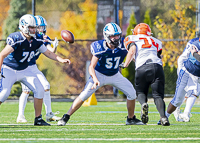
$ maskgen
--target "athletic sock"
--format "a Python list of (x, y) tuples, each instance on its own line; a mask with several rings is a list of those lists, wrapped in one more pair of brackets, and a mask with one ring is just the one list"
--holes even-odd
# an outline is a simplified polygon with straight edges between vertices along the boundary
[(165, 114), (168, 119), (171, 114), (167, 113), (167, 111), (165, 111)]
[(30, 94), (28, 94), (24, 92), (22, 92), (21, 96), (20, 94), (19, 103), (19, 111), (18, 115), (24, 115), (24, 112), (27, 101), (27, 99), (29, 95)]
[(43, 102), (45, 106), (45, 108), (46, 114), (52, 112), (51, 106), (51, 102), (50, 91), (45, 91), (44, 95)]
[(191, 96), (187, 98), (186, 105), (184, 112), (184, 114), (185, 114), (189, 115), (194, 104), (197, 98), (196, 96), (192, 95)]

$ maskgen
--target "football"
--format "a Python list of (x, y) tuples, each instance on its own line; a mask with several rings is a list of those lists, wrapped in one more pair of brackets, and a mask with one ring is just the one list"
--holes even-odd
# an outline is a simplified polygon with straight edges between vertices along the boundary
[(61, 36), (64, 41), (68, 43), (74, 43), (74, 37), (73, 33), (67, 30), (62, 30), (61, 32)]

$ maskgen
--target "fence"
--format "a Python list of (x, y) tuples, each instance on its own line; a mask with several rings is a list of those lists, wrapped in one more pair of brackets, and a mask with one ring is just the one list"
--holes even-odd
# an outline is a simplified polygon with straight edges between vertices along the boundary
[[(91, 0), (91, 2), (88, 0), (67, 0), (63, 1), (59, 0), (44, 0), (46, 1), (35, 0), (35, 15), (41, 15), (47, 20), (48, 26), (47, 34), (53, 39), (55, 37), (60, 38), (60, 31), (64, 29), (72, 30), (70, 29), (73, 28), (72, 32), (76, 35), (75, 38), (76, 39), (74, 44), (66, 44), (63, 40), (59, 39), (59, 46), (56, 53), (62, 57), (66, 57), (71, 60), (72, 64), (68, 65), (64, 65), (53, 61), (47, 58), (42, 55), (37, 61), (38, 67), (44, 74), (47, 78), (50, 83), (51, 87), (51, 94), (60, 95), (68, 95), (79, 94), (82, 90), (84, 88), (85, 82), (86, 61), (91, 60), (90, 45), (94, 40), (93, 39), (86, 40), (85, 37), (93, 38), (95, 39), (97, 36), (96, 32), (97, 14), (97, 4), (98, 0)], [(137, 10), (140, 9), (139, 13), (141, 22), (147, 9), (152, 8), (151, 17), (155, 18), (157, 15), (161, 15), (164, 19), (168, 19), (169, 12), (174, 4), (174, 1), (172, 0), (167, 3), (163, 0), (154, 0), (153, 2), (144, 0), (135, 0), (141, 5), (138, 5)], [(164, 69), (166, 82), (165, 85), (165, 94), (174, 94), (175, 90), (176, 78), (177, 80), (176, 68), (169, 65), (165, 65)], [(0, 2), (0, 40), (2, 33), (3, 29), (2, 27), (4, 22), (8, 15), (9, 4), (11, 0)], [(164, 43), (171, 42), (177, 43), (177, 46), (184, 48), (187, 41), (178, 39), (169, 40), (160, 40)], [(17, 83), (13, 86), (11, 94), (14, 95), (19, 95), (21, 92), (21, 87), (20, 83)], [(112, 94), (112, 87), (106, 86), (97, 91), (98, 94)], [(122, 26), (123, 19), (123, 9), (121, 4), (119, 14), (119, 21)], [(32, 6), (30, 0), (27, 3), (27, 13), (32, 13)], [(195, 1), (191, 1), (191, 4), (195, 5)], [(163, 45), (163, 50), (168, 49)], [(188, 0), (183, 0), (180, 2), (184, 2)], [(110, 20), (111, 16), (106, 18)], [(22, 1), (17, 1), (15, 2), (19, 3)], [(4, 41), (0, 41), (0, 45)], [(120, 0), (121, 3), (124, 1)], [(177, 56), (174, 58), (177, 59)], [(87, 28), (86, 30), (83, 28)]]

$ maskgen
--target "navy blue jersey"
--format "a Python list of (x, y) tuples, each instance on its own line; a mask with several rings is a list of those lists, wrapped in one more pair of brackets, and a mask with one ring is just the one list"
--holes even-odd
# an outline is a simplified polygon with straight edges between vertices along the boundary
[[(29, 65), (33, 65), (36, 64), (36, 61), (39, 57), (41, 53), (37, 50), (36, 54), (34, 56), (29, 63)], [(38, 33), (36, 37), (40, 39), (43, 39), (43, 35), (42, 35)], [(44, 45), (47, 46), (47, 45), (52, 43), (48, 42), (44, 42)], [(50, 37), (47, 36), (47, 39), (50, 40), (51, 40)]]
[[(196, 76), (200, 77), (200, 62), (195, 59), (190, 52), (188, 59), (184, 62), (184, 65), (188, 72)], [(185, 48), (189, 48), (193, 45), (197, 46), (196, 47), (196, 50), (199, 51), (200, 51), (200, 43), (199, 38), (195, 38), (193, 39), (188, 42), (190, 44), (186, 44), (189, 46)]]
[(121, 64), (126, 56), (128, 51), (125, 49), (123, 41), (124, 41), (124, 38), (122, 38), (119, 46), (113, 50), (112, 50), (106, 45), (106, 41), (104, 40), (96, 41), (91, 44), (91, 53), (99, 59), (97, 64), (95, 68), (95, 70), (96, 70), (101, 73), (108, 76), (111, 76), (115, 74), (119, 71), (119, 64)]
[(24, 35), (20, 32), (16, 32), (11, 34), (7, 37), (7, 44), (11, 46), (11, 47), (15, 50), (11, 53), (4, 59), (3, 64), (6, 65), (11, 68), (17, 70), (22, 70), (28, 67), (29, 63), (34, 56), (38, 49), (39, 49), (40, 52), (44, 52), (46, 51), (45, 47), (46, 48), (43, 44), (43, 40), (36, 37), (37, 38), (31, 38), (29, 42)]

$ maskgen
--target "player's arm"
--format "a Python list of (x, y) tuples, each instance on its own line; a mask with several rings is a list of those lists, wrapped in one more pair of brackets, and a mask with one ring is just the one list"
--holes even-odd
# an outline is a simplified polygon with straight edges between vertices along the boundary
[(97, 86), (101, 86), (100, 85), (99, 79), (98, 81), (96, 74), (95, 73), (95, 68), (99, 59), (95, 56), (93, 54), (92, 60), (91, 58), (91, 62), (89, 66), (89, 72), (94, 82), (94, 83), (91, 89), (95, 89), (94, 88), (96, 89)]
[(134, 42), (130, 44), (129, 44), (127, 48), (128, 49), (128, 53), (126, 57), (125, 63), (124, 64), (124, 68), (127, 67), (128, 67), (128, 66), (133, 59), (135, 62), (135, 58), (134, 60), (136, 51), (136, 46)]
[(46, 44), (47, 49), (52, 52), (55, 53), (57, 48), (58, 47), (53, 47), (53, 49), (49, 43), (47, 46)]
[(69, 63), (70, 65), (70, 60), (68, 59), (64, 59), (60, 57), (54, 53), (50, 51), (46, 48), (44, 44), (37, 50), (42, 53), (47, 57), (53, 60), (63, 63)]
[(198, 53), (197, 51), (195, 47), (196, 46), (191, 46), (191, 50), (190, 48), (191, 52), (191, 53), (195, 58), (196, 60), (200, 62), (200, 50)]
[[(5, 48), (0, 52), (0, 69), (1, 69), (3, 62), (4, 58), (8, 56), (8, 55), (14, 51), (14, 50), (11, 46), (7, 44)], [(0, 72), (1, 72), (1, 71), (0, 70)]]

